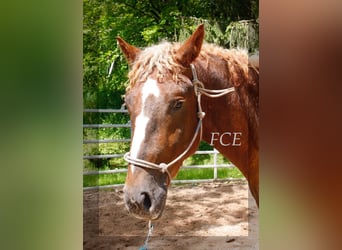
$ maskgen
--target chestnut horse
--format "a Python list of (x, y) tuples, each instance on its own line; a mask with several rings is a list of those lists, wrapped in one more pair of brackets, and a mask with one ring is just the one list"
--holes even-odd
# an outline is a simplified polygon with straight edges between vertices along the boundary
[(251, 192), (258, 204), (259, 177), (258, 158), (258, 126), (259, 122), (258, 99), (259, 72), (258, 60), (250, 60), (246, 51), (240, 50), (227, 50), (211, 44), (203, 44), (204, 32), (204, 26), (200, 25), (192, 35), (183, 43), (164, 43), (146, 48), (142, 50), (125, 42), (122, 38), (117, 37), (118, 43), (130, 66), (129, 79), (130, 83), (126, 91), (125, 102), (130, 115), (132, 126), (132, 139), (130, 151), (125, 157), (129, 164), (124, 190), (126, 207), (135, 217), (148, 220), (158, 219), (161, 215), (165, 205), (168, 187), (171, 181), (177, 174), (184, 160), (195, 152), (201, 140), (208, 142), (235, 165), (241, 171), (248, 181)]

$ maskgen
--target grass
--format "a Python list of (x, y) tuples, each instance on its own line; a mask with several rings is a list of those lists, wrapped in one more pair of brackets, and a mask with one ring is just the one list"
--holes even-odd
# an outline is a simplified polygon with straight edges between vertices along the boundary
[(126, 174), (127, 173), (113, 173), (109, 174), (89, 175), (84, 175), (83, 178), (83, 185), (84, 187), (99, 186), (115, 184), (122, 184), (125, 182)]
[[(125, 181), (126, 173), (113, 173), (109, 174), (89, 175), (83, 175), (83, 186), (85, 187), (98, 186), (116, 184), (123, 184)], [(214, 176), (214, 169), (181, 169), (175, 179), (178, 180), (204, 179), (212, 179)], [(229, 178), (243, 178), (243, 176), (238, 169), (234, 167), (235, 168), (218, 168), (218, 179)]]
[[(175, 179), (178, 180), (182, 180), (201, 179), (212, 179), (214, 176), (214, 170), (209, 168), (205, 168), (201, 169), (181, 169)], [(240, 171), (236, 168), (219, 168), (217, 172), (217, 176), (219, 179), (226, 178), (241, 178), (243, 177)]]

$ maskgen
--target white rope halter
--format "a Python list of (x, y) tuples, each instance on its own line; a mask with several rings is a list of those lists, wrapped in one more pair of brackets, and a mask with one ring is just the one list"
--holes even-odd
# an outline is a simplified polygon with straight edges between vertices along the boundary
[(200, 133), (200, 140), (202, 137), (202, 121), (206, 113), (202, 111), (201, 102), (201, 95), (203, 94), (207, 96), (212, 98), (216, 98), (230, 93), (236, 90), (233, 86), (229, 88), (220, 90), (212, 90), (204, 88), (203, 83), (198, 79), (196, 70), (193, 64), (190, 65), (192, 72), (193, 78), (192, 83), (193, 83), (195, 95), (197, 96), (197, 100), (198, 110), (197, 115), (199, 119), (193, 138), (188, 146), (185, 151), (172, 161), (168, 163), (163, 163), (157, 164), (147, 161), (140, 159), (134, 158), (130, 156), (130, 152), (128, 152), (124, 155), (124, 159), (129, 163), (144, 168), (154, 169), (162, 172), (163, 173), (167, 173), (170, 183), (172, 178), (172, 177), (169, 171), (169, 167), (184, 157), (188, 152), (191, 148), (197, 137)]

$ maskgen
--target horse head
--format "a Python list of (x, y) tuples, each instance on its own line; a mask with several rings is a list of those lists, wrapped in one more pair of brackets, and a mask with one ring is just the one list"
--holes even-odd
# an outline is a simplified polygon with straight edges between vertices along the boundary
[(129, 164), (124, 190), (125, 204), (130, 213), (139, 218), (148, 220), (157, 219), (161, 216), (166, 202), (167, 190), (172, 178), (174, 178), (182, 164), (183, 160), (195, 152), (200, 141), (199, 122), (197, 115), (197, 102), (194, 87), (191, 81), (191, 75), (190, 65), (200, 53), (204, 35), (204, 28), (201, 24), (190, 38), (181, 44), (162, 43), (142, 50), (128, 43), (121, 38), (117, 38), (118, 43), (130, 66), (129, 79), (130, 83), (125, 95), (125, 102), (130, 115), (132, 127), (132, 138), (130, 151), (125, 157)]

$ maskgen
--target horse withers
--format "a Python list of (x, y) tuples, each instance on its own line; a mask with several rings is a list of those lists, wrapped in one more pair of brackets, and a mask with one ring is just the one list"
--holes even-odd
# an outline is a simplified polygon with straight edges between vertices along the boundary
[(204, 26), (200, 25), (192, 35), (183, 43), (170, 43), (166, 42), (146, 48), (142, 50), (125, 42), (121, 37), (116, 39), (130, 66), (129, 79), (130, 83), (126, 91), (125, 100), (132, 124), (132, 138), (130, 152), (124, 155), (129, 164), (124, 190), (126, 208), (136, 217), (147, 220), (158, 219), (161, 215), (165, 205), (167, 194), (167, 189), (171, 181), (177, 174), (184, 160), (195, 152), (201, 140), (208, 142), (240, 169), (248, 181), (251, 192), (258, 204), (259, 177), (258, 158), (258, 131), (259, 117), (258, 104), (259, 68), (258, 63), (250, 62), (246, 51), (240, 50), (227, 50), (212, 44), (203, 44), (204, 32)]

